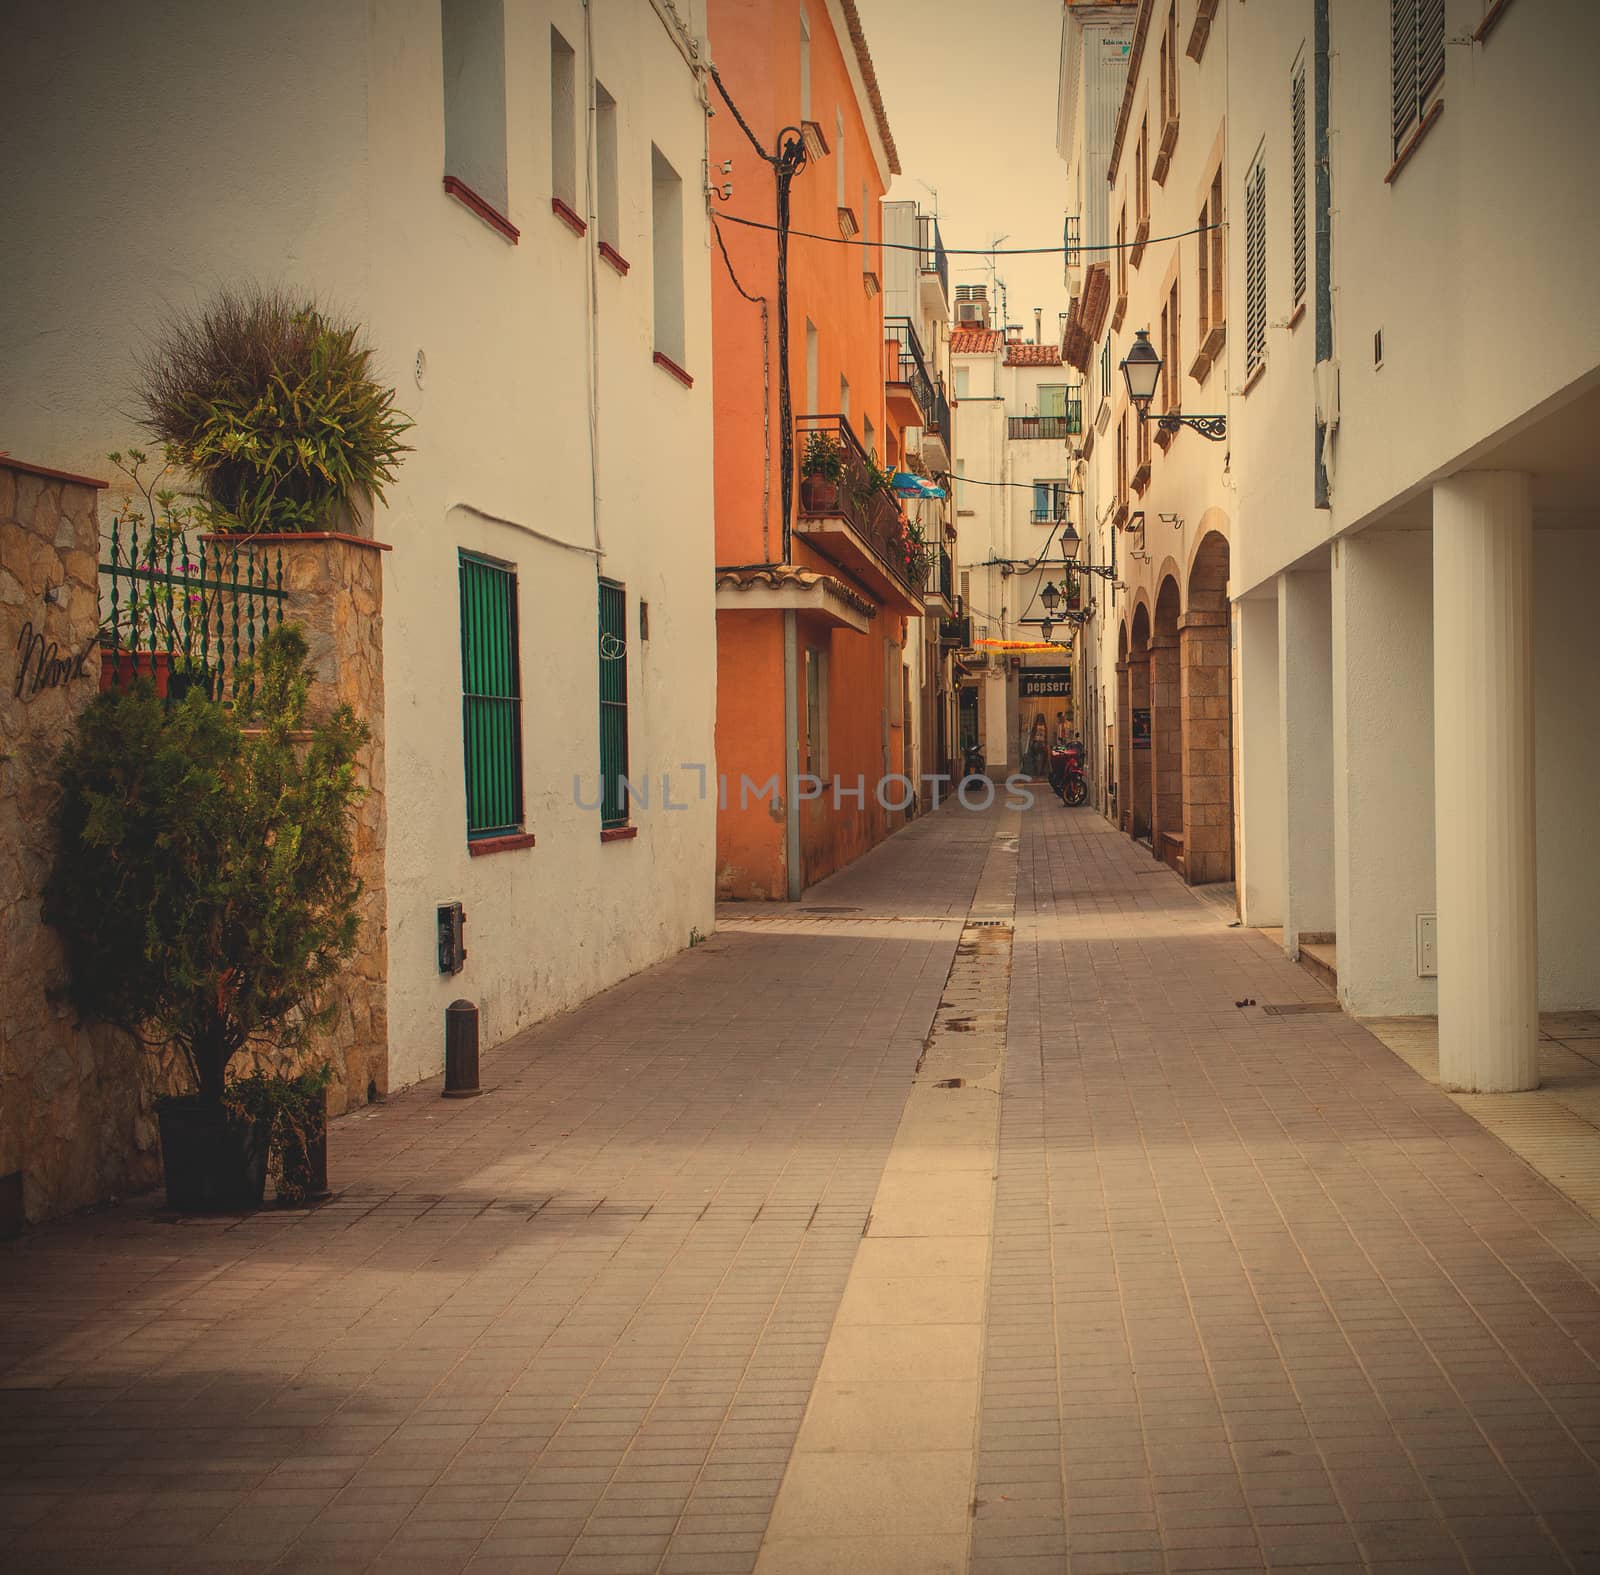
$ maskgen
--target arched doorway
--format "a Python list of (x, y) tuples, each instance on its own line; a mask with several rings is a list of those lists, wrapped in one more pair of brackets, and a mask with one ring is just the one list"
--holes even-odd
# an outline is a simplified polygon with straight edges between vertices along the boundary
[(1127, 830), (1132, 796), (1130, 764), (1131, 758), (1131, 691), (1128, 624), (1124, 617), (1119, 626), (1116, 671), (1116, 735), (1115, 768), (1112, 783), (1112, 819), (1119, 829)]
[(1150, 838), (1153, 818), (1153, 778), (1151, 756), (1151, 714), (1150, 619), (1148, 606), (1142, 599), (1135, 608), (1130, 628), (1129, 663), (1131, 731), (1129, 812), (1124, 821), (1125, 827), (1136, 839)]
[(1229, 548), (1227, 539), (1215, 530), (1203, 535), (1190, 566), (1188, 592), (1179, 625), (1182, 798), (1186, 879), (1192, 884), (1228, 881), (1234, 877), (1231, 647), (1228, 604)]
[(1150, 649), (1151, 719), (1151, 766), (1153, 782), (1152, 846), (1155, 854), (1181, 873), (1185, 869), (1184, 849), (1183, 762), (1179, 657), (1179, 591), (1175, 567), (1162, 578), (1156, 602)]

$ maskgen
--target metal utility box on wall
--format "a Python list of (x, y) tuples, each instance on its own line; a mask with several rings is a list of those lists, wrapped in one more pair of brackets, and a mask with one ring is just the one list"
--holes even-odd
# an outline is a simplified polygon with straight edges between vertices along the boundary
[(458, 901), (437, 906), (438, 947), (438, 967), (441, 974), (452, 975), (460, 973), (464, 966), (466, 951), (464, 942), (465, 912), (462, 904)]
[(1416, 919), (1416, 969), (1418, 977), (1431, 978), (1437, 976), (1437, 916), (1433, 914), (1417, 914)]

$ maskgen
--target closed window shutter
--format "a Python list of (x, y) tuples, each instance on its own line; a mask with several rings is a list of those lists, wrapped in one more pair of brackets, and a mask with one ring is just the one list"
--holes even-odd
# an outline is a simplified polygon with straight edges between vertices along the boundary
[(1255, 370), (1264, 360), (1266, 306), (1265, 170), (1259, 153), (1246, 179), (1246, 328), (1245, 345), (1247, 373)]
[(1392, 129), (1396, 151), (1417, 115), (1417, 73), (1416, 68), (1417, 0), (1391, 0), (1392, 82)]
[(1445, 68), (1445, 0), (1417, 0), (1417, 95), (1419, 115), (1426, 111), (1430, 94), (1442, 80)]
[(1305, 298), (1308, 282), (1308, 227), (1306, 129), (1306, 82), (1305, 69), (1303, 63), (1293, 78), (1291, 107), (1293, 232), (1292, 244), (1294, 287), (1294, 302), (1297, 306)]
[(523, 820), (522, 752), (516, 573), (511, 567), (462, 551), (459, 558), (464, 744), (468, 837), (477, 838), (521, 831)]
[(598, 590), (598, 663), (599, 667), (602, 828), (621, 826), (628, 821), (628, 799), (623, 785), (628, 771), (628, 726), (626, 612), (624, 586), (601, 578)]

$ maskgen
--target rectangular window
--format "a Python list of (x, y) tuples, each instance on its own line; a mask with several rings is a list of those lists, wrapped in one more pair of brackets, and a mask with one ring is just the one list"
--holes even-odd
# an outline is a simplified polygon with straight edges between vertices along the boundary
[(871, 242), (871, 213), (869, 205), (869, 188), (864, 181), (861, 187), (861, 204), (860, 219), (862, 242), (862, 268), (864, 273), (873, 271), (873, 260)]
[(1100, 364), (1100, 396), (1102, 400), (1109, 400), (1112, 394), (1112, 377), (1111, 336), (1108, 332), (1103, 343)]
[(1440, 95), (1445, 69), (1445, 0), (1390, 0), (1392, 57), (1392, 152), (1397, 158), (1408, 137), (1414, 132)]
[(621, 584), (601, 577), (598, 587), (598, 624), (600, 767), (603, 830), (627, 824), (629, 816), (628, 798), (623, 784), (628, 772), (628, 702), (625, 591)]
[(1125, 506), (1128, 492), (1127, 415), (1125, 411), (1118, 422), (1116, 449), (1116, 494), (1119, 502)]
[(576, 69), (575, 51), (553, 27), (550, 34), (551, 80), (551, 143), (552, 195), (572, 212), (577, 214)]
[(445, 139), (445, 175), (456, 179), (503, 217), (508, 213), (504, 45), (505, 33), (501, 0), (442, 0), (442, 30)]
[(1181, 406), (1181, 336), (1179, 330), (1179, 287), (1175, 280), (1169, 290), (1167, 301), (1163, 308), (1161, 320), (1163, 366), (1161, 373), (1161, 408), (1166, 411), (1175, 411)]
[(848, 380), (841, 375), (839, 386), (839, 414), (848, 419), (850, 412), (850, 386)]
[(654, 307), (654, 349), (681, 368), (686, 365), (684, 314), (683, 215), (682, 180), (657, 147), (652, 144), (652, 248)]
[(1117, 228), (1117, 275), (1118, 295), (1125, 300), (1128, 292), (1127, 275), (1126, 224), (1126, 204), (1119, 213)]
[(867, 454), (877, 461), (876, 436), (874, 426), (870, 416), (863, 415), (863, 445)]
[(1306, 74), (1303, 60), (1296, 70), (1292, 81), (1291, 102), (1291, 141), (1292, 221), (1293, 303), (1298, 306), (1305, 298), (1308, 285), (1308, 207), (1306, 129)]
[(463, 549), (458, 554), (467, 829), (469, 840), (514, 834), (523, 830), (523, 786), (517, 580), (514, 566)]
[(1040, 385), (1037, 390), (1038, 404), (1038, 413), (1040, 417), (1064, 418), (1066, 414), (1067, 400), (1067, 385)]
[(827, 753), (827, 654), (819, 648), (807, 647), (804, 654), (805, 675), (805, 773), (824, 780), (828, 773)]
[(1149, 155), (1148, 122), (1147, 117), (1141, 124), (1136, 151), (1136, 166), (1138, 217), (1141, 224), (1147, 224), (1149, 217)]
[(957, 459), (955, 463), (956, 469), (956, 500), (958, 509), (966, 509), (969, 505), (969, 487), (965, 478), (966, 468), (966, 459)]
[(819, 370), (819, 335), (815, 324), (808, 318), (805, 323), (805, 414), (815, 415), (819, 413), (818, 404), (820, 383)]
[(1201, 347), (1209, 354), (1221, 346), (1207, 347), (1207, 340), (1212, 330), (1223, 326), (1226, 318), (1224, 283), (1224, 241), (1222, 197), (1222, 169), (1219, 163), (1212, 180), (1207, 201), (1199, 214), (1197, 314)]
[(954, 388), (956, 401), (969, 397), (970, 377), (970, 369), (966, 367), (957, 367), (954, 372)]
[(811, 44), (811, 28), (806, 10), (802, 7), (800, 11), (800, 117), (803, 122), (812, 119)]
[(598, 240), (618, 250), (619, 230), (618, 112), (616, 101), (599, 81), (594, 84), (596, 115), (596, 155)]
[(1265, 169), (1263, 149), (1258, 151), (1246, 175), (1245, 193), (1246, 246), (1245, 269), (1245, 352), (1246, 376), (1250, 375), (1264, 362), (1265, 344), (1267, 286), (1266, 277)]

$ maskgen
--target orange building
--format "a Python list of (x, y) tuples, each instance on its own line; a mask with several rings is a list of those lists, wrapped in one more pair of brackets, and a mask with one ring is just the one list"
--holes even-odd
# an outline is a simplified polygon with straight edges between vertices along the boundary
[(782, 409), (778, 190), (784, 174), (761, 156), (714, 87), (710, 133), (713, 180), (733, 190), (713, 203), (725, 256), (713, 258), (718, 678), (716, 740), (721, 792), (718, 828), (718, 892), (725, 897), (791, 898), (904, 825), (916, 799), (903, 777), (911, 756), (906, 664), (908, 620), (922, 613), (926, 560), (885, 478), (903, 460), (903, 427), (916, 409), (895, 394), (909, 374), (882, 318), (881, 201), (898, 162), (854, 0), (709, 0), (708, 32), (722, 87), (766, 153), (787, 149), (790, 164), (786, 310), (790, 413)]

